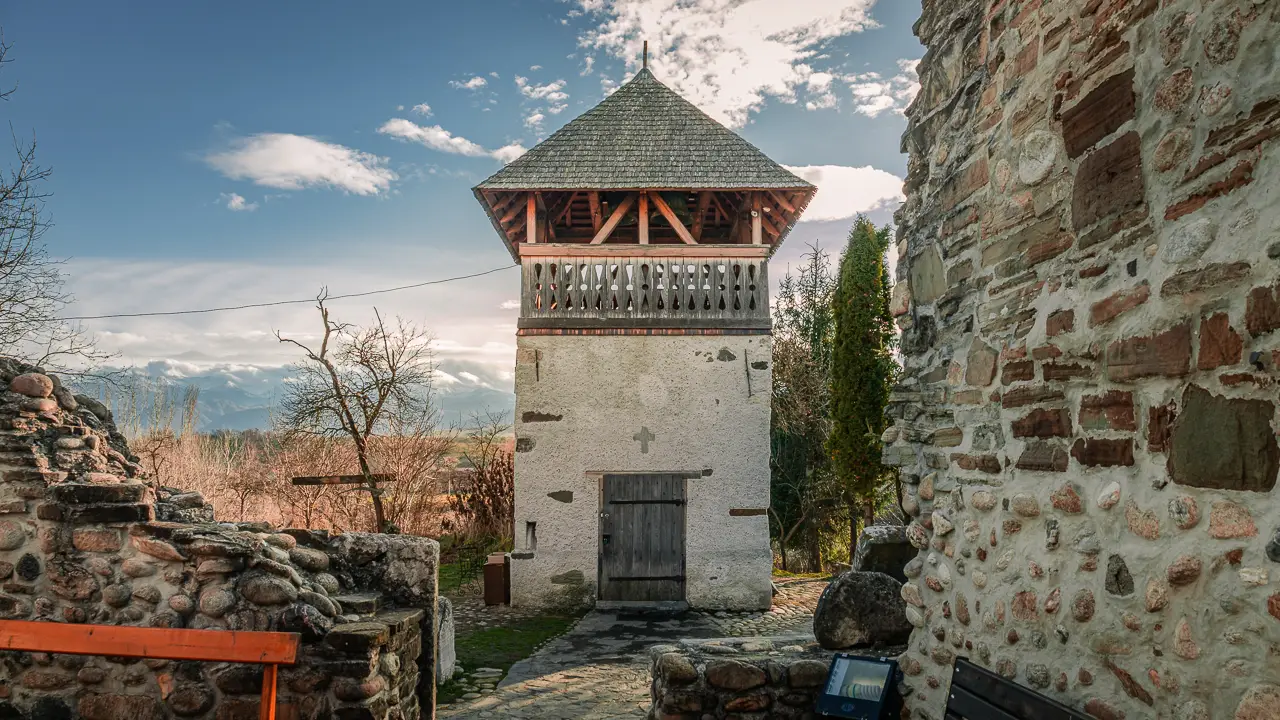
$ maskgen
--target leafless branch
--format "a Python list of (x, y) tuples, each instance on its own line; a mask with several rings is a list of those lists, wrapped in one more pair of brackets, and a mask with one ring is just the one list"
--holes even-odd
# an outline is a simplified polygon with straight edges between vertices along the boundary
[[(93, 338), (80, 326), (60, 320), (58, 315), (73, 299), (64, 290), (64, 276), (60, 269), (61, 261), (50, 257), (42, 238), (51, 225), (45, 205), (50, 194), (43, 189), (52, 172), (36, 162), (36, 141), (21, 141), (11, 126), (15, 160), (0, 177), (0, 347), (40, 365), (62, 370), (68, 367), (92, 367), (109, 357), (96, 347)], [(0, 30), (0, 70), (12, 60), (7, 56), (10, 48)], [(0, 92), (0, 99), (8, 100), (17, 86)]]
[[(354, 445), (360, 473), (370, 478), (373, 474), (371, 441), (378, 434), (394, 433), (421, 436), (422, 431), (435, 431), (437, 417), (432, 398), (433, 361), (430, 334), (424, 329), (398, 318), (391, 324), (375, 309), (375, 324), (362, 329), (333, 319), (326, 304), (327, 290), (316, 296), (323, 331), (318, 349), (276, 332), (278, 341), (301, 348), (307, 359), (295, 365), (293, 381), (288, 384), (281, 406), (280, 424), (288, 433), (349, 438)], [(367, 485), (372, 497), (378, 529), (389, 528), (382, 501), (382, 494), (371, 480)], [(439, 455), (434, 445), (428, 448), (430, 455)]]

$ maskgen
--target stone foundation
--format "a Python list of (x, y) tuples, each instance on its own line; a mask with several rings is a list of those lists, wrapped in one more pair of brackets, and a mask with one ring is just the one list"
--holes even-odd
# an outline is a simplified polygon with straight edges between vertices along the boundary
[(785, 645), (775, 651), (772, 640), (760, 639), (678, 647), (662, 646), (653, 649), (650, 720), (706, 720), (710, 718), (814, 718), (815, 699), (825, 683), (832, 652), (822, 651), (814, 642), (803, 645)]
[(908, 614), (916, 629), (904, 657), (912, 718), (941, 718), (953, 660), (959, 654), (1098, 718), (1280, 718), (1280, 500), (1277, 495), (1280, 378), (1280, 212), (1274, 196), (1280, 177), (1280, 5), (1247, 0), (926, 0), (916, 31), (928, 49), (919, 69), (922, 89), (909, 111), (907, 199), (898, 216), (899, 279), (891, 305), (902, 332), (905, 379), (892, 397), (884, 458), (907, 479), (908, 537), (922, 552), (906, 567)]
[[(423, 537), (274, 529), (263, 523), (215, 523), (200, 494), (153, 487), (146, 479), (102, 404), (70, 393), (50, 376), (0, 357), (0, 531), (0, 619), (178, 628), (297, 632), (303, 640), (296, 666), (280, 668), (280, 701), (283, 717), (408, 720), (434, 716), (437, 543)], [(260, 666), (0, 652), (0, 717), (83, 718), (90, 720), (147, 720), (172, 717), (232, 719), (257, 717), (262, 672)]]

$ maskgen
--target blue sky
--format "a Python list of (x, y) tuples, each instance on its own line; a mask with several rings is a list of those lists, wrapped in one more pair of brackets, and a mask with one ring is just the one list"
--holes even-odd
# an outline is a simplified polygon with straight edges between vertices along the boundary
[[(20, 136), (38, 138), (41, 164), (53, 167), (49, 253), (66, 258), (75, 315), (162, 310), (312, 296), (322, 284), (339, 294), (491, 269), (511, 261), (469, 189), (509, 159), (597, 102), (638, 68), (640, 42), (649, 40), (654, 74), (780, 161), (818, 182), (820, 195), (777, 259), (784, 266), (815, 238), (834, 248), (857, 210), (886, 221), (900, 196), (902, 111), (914, 93), (914, 64), (923, 51), (909, 30), (919, 11), (918, 3), (884, 0), (491, 0), (482, 2), (292, 3), (11, 3), (0, 18), (13, 60), (2, 76), (20, 88), (2, 110)], [(272, 366), (292, 359), (270, 331), (304, 335), (316, 324), (305, 306), (177, 318), (100, 320), (87, 323), (125, 363), (169, 362), (178, 373), (219, 366)], [(501, 306), (518, 294), (513, 270), (477, 280), (377, 298), (377, 307), (429, 325), (436, 331), (444, 381), (509, 386), (516, 313)], [(373, 300), (337, 305), (343, 318), (361, 323), (371, 315)]]

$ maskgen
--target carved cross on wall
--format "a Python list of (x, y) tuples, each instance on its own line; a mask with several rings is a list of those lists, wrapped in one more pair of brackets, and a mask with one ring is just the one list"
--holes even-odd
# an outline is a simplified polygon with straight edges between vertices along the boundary
[(647, 454), (649, 450), (649, 443), (657, 438), (655, 435), (651, 433), (647, 427), (642, 426), (641, 431), (634, 435), (632, 439), (641, 443), (641, 451), (643, 454)]

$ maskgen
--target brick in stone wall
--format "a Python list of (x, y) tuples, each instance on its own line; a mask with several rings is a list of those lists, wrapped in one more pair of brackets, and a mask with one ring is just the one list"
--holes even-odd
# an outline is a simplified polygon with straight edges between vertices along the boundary
[(1131, 338), (1113, 342), (1107, 347), (1106, 358), (1107, 378), (1118, 383), (1152, 376), (1179, 376), (1187, 374), (1190, 368), (1191, 354), (1191, 326), (1188, 321), (1165, 331), (1151, 336)]
[(1081, 163), (1075, 179), (1072, 204), (1073, 226), (1079, 231), (1099, 221), (1141, 206), (1145, 203), (1145, 185), (1142, 173), (1140, 142), (1138, 133), (1131, 131), (1087, 155)]
[(1136, 97), (1134, 90), (1134, 71), (1129, 69), (1104, 81), (1071, 108), (1062, 113), (1062, 132), (1068, 156), (1074, 160), (1135, 117)]

